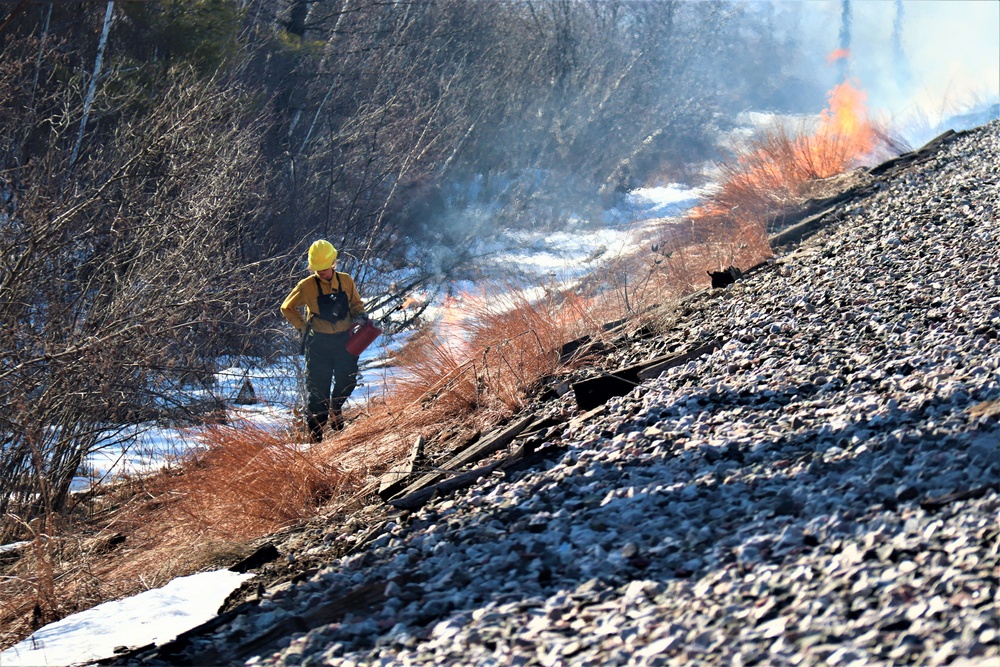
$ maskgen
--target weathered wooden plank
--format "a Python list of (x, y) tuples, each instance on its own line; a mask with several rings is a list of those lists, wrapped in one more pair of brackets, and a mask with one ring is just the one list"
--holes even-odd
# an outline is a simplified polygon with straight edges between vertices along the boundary
[(958, 137), (963, 136), (966, 132), (958, 132), (950, 129), (930, 140), (920, 148), (897, 156), (869, 169), (870, 174), (877, 176), (889, 173), (901, 167), (909, 166), (915, 162), (929, 157), (937, 153), (946, 145)]
[[(532, 414), (517, 420), (513, 423), (474, 444), (446, 461), (439, 467), (444, 470), (456, 470), (469, 463), (489, 455), (505, 446), (532, 423), (535, 418)], [(436, 471), (419, 477), (404, 489), (399, 495), (405, 496), (436, 483), (445, 473)]]
[[(384, 601), (386, 582), (381, 581), (361, 586), (336, 599), (313, 608), (302, 614), (281, 619), (261, 633), (249, 638), (233, 649), (224, 653), (211, 646), (195, 651), (190, 651), (195, 645), (192, 641), (193, 637), (209, 634), (228, 621), (256, 606), (257, 602), (245, 603), (238, 608), (214, 618), (180, 635), (173, 640), (157, 647), (142, 647), (122, 656), (112, 658), (118, 665), (125, 658), (167, 662), (171, 664), (229, 664), (242, 661), (252, 655), (272, 646), (282, 638), (295, 632), (306, 632), (319, 626), (338, 621), (351, 612), (360, 612)], [(176, 662), (182, 656), (184, 661)]]
[(717, 340), (711, 343), (688, 351), (683, 353), (670, 356), (659, 361), (655, 361), (651, 362), (638, 372), (638, 376), (639, 380), (643, 381), (655, 378), (670, 368), (685, 364), (694, 359), (713, 352), (721, 346)]
[(551, 416), (535, 421), (530, 428), (523, 431), (517, 438), (527, 438), (524, 443), (507, 457), (459, 474), (414, 491), (411, 493), (389, 501), (395, 508), (412, 510), (419, 508), (435, 496), (444, 494), (470, 485), (481, 477), (489, 475), (498, 468), (506, 468), (532, 454), (541, 433), (557, 425), (565, 425), (565, 421)]
[(954, 491), (941, 496), (926, 499), (920, 502), (921, 508), (929, 512), (935, 512), (952, 503), (982, 497), (994, 489), (990, 486), (983, 486), (973, 488)]
[(418, 435), (405, 462), (392, 468), (380, 478), (380, 487), (378, 493), (381, 498), (385, 500), (394, 496), (405, 487), (413, 473), (418, 460), (423, 456), (424, 440), (422, 436)]
[(570, 341), (562, 345), (560, 349), (560, 363), (565, 363), (582, 349), (589, 349), (593, 342), (593, 337), (588, 334)]
[(561, 416), (542, 416), (537, 419), (529, 426), (524, 429), (515, 437), (522, 440), (531, 436), (539, 434), (561, 423), (565, 423), (566, 419)]
[(867, 186), (861, 185), (853, 187), (829, 197), (807, 201), (799, 207), (789, 211), (785, 211), (771, 217), (767, 223), (766, 228), (771, 234), (770, 239), (772, 246), (775, 245), (775, 239), (797, 226), (807, 219), (811, 220), (824, 217), (836, 209), (845, 202), (861, 195), (865, 190)]
[(418, 489), (399, 498), (389, 500), (388, 503), (396, 508), (412, 510), (421, 507), (435, 496), (450, 492), (470, 485), (481, 477), (488, 475), (505, 463), (508, 459), (502, 459), (454, 476)]
[(591, 419), (605, 413), (606, 408), (603, 404), (585, 412), (580, 414), (572, 418), (569, 423), (569, 428), (578, 428)]
[(793, 225), (788, 227), (780, 232), (771, 236), (769, 240), (772, 247), (779, 247), (801, 242), (802, 239), (811, 234), (825, 225), (827, 221), (825, 219), (839, 208), (839, 205), (834, 205), (816, 214), (812, 215)]
[(217, 662), (214, 659), (201, 664), (227, 664), (233, 659), (241, 661), (273, 645), (280, 639), (295, 632), (306, 632), (319, 626), (339, 621), (350, 612), (360, 612), (384, 601), (386, 582), (380, 581), (360, 586), (341, 597), (311, 609), (301, 616), (287, 617), (278, 621), (267, 630), (245, 641), (229, 656), (218, 656), (228, 659)]
[(572, 384), (571, 388), (574, 392), (577, 404), (580, 410), (588, 411), (606, 403), (612, 397), (625, 395), (639, 384), (636, 368), (625, 368), (611, 373), (607, 373)]

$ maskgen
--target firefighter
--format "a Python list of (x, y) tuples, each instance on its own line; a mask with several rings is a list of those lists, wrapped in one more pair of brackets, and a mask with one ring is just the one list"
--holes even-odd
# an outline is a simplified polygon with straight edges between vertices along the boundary
[[(312, 274), (298, 283), (280, 306), (282, 314), (302, 334), (306, 365), (306, 381), (308, 397), (306, 423), (312, 442), (321, 442), (324, 426), (329, 422), (332, 429), (343, 429), (342, 407), (356, 386), (358, 374), (358, 357), (347, 352), (345, 345), (353, 323), (368, 320), (365, 308), (352, 279), (348, 274), (336, 271), (338, 252), (332, 244), (325, 240), (318, 240), (311, 245), (308, 252), (308, 267)], [(305, 306), (305, 317), (299, 310)]]

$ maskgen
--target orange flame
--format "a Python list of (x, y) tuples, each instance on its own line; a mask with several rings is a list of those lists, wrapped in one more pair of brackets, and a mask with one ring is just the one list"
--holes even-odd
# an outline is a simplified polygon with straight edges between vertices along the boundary
[(399, 307), (400, 310), (406, 310), (412, 307), (416, 307), (421, 306), (425, 303), (425, 297), (422, 295), (409, 295)]
[(846, 59), (850, 57), (851, 53), (849, 49), (837, 49), (830, 53), (827, 57), (827, 64), (831, 64), (837, 61), (842, 59)]
[(844, 173), (878, 148), (880, 136), (869, 119), (866, 104), (867, 94), (849, 82), (844, 82), (828, 92), (828, 107), (820, 115), (818, 128), (814, 133), (790, 136), (779, 130), (757, 142), (752, 149), (727, 166), (725, 180), (710, 201), (693, 209), (688, 215), (690, 220), (739, 219), (770, 215), (775, 201), (785, 201), (788, 196), (795, 196), (806, 183)]
[(828, 165), (828, 173), (819, 174), (820, 178), (831, 176), (841, 172), (873, 151), (877, 144), (877, 133), (869, 118), (866, 104), (867, 94), (846, 81), (837, 86), (828, 93), (828, 108), (821, 113), (821, 124), (810, 149), (814, 153), (821, 152), (819, 163)]
[(442, 311), (440, 319), (440, 324), (446, 326), (454, 326), (459, 324), (465, 320), (466, 315), (463, 311), (461, 299), (450, 294), (445, 296), (441, 307)]

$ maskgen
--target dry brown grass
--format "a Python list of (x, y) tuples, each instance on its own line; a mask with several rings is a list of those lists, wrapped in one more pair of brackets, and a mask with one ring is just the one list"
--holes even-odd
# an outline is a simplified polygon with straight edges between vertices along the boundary
[(789, 206), (799, 204), (808, 198), (810, 185), (844, 173), (856, 165), (858, 160), (872, 151), (878, 144), (878, 134), (874, 128), (866, 130), (866, 140), (821, 131), (814, 134), (790, 134), (785, 128), (775, 127), (751, 143), (747, 150), (722, 163), (720, 185), (707, 204), (695, 210), (692, 217), (722, 217), (744, 222), (765, 220), (777, 211)]
[(314, 515), (324, 500), (351, 495), (360, 478), (292, 442), (292, 436), (248, 424), (207, 427), (198, 437), (203, 447), (176, 467), (143, 479), (119, 484), (102, 497), (88, 500), (97, 506), (77, 505), (75, 515), (50, 518), (44, 525), (37, 521), (28, 527), (34, 537), (19, 559), (3, 568), (0, 583), (0, 646), (13, 645), (39, 626), (99, 603), (165, 585), (173, 578), (230, 565), (249, 553), (248, 541), (272, 533)]
[(284, 528), (315, 514), (316, 509), (325, 500), (355, 488), (357, 480), (347, 471), (318, 456), (307, 448), (292, 442), (289, 434), (244, 423), (207, 427), (197, 437), (203, 447), (184, 461), (177, 475), (164, 479), (164, 487), (158, 495), (174, 497), (174, 520), (195, 534), (215, 534), (226, 539), (248, 539)]
[(402, 373), (381, 399), (368, 403), (360, 414), (348, 416), (351, 426), (321, 445), (325, 456), (366, 477), (383, 471), (408, 451), (418, 434), (430, 443), (447, 436), (455, 440), (467, 439), (522, 411), (540, 381), (558, 371), (561, 345), (585, 333), (597, 334), (611, 311), (606, 300), (585, 297), (566, 291), (550, 291), (538, 297), (523, 288), (497, 285), (484, 287), (479, 294), (466, 294), (454, 300), (440, 323), (417, 334), (392, 359)]
[(816, 183), (828, 183), (863, 163), (877, 161), (900, 151), (899, 143), (893, 140), (885, 129), (870, 120), (865, 105), (866, 94), (846, 81), (829, 92), (829, 107), (821, 114), (818, 125), (813, 131), (801, 126), (793, 131), (781, 125), (773, 126), (748, 143), (746, 147), (722, 163), (718, 189), (706, 204), (693, 210), (691, 217), (696, 221), (702, 219), (712, 227), (725, 220), (738, 229), (765, 221), (783, 208), (800, 204), (817, 193)]
[(864, 162), (877, 161), (899, 152), (899, 144), (890, 138), (887, 132), (870, 121), (864, 107), (864, 94), (846, 83), (830, 92), (830, 105), (813, 132), (802, 127), (794, 132), (779, 126), (772, 127), (719, 166), (720, 175), (717, 188), (705, 202), (691, 211), (680, 226), (671, 222), (650, 261), (652, 274), (660, 274), (650, 283), (662, 285), (664, 291), (676, 295), (690, 292), (709, 285), (708, 272), (723, 270), (730, 266), (746, 269), (768, 259), (772, 254), (768, 238), (768, 222), (775, 216), (812, 198), (832, 196), (856, 184), (864, 176), (850, 170)]

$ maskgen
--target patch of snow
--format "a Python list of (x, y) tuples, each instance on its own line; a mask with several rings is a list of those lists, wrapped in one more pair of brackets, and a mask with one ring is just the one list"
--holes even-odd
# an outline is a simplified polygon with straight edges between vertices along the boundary
[(11, 543), (0, 545), (0, 554), (12, 551), (18, 550), (32, 543), (28, 541), (20, 541)]
[(212, 619), (227, 596), (244, 581), (254, 575), (218, 570), (174, 579), (164, 587), (147, 591), (126, 599), (108, 602), (67, 617), (43, 627), (22, 642), (0, 653), (0, 664), (4, 667), (36, 667), (46, 665), (76, 665), (113, 656), (115, 647), (126, 646), (131, 648), (154, 643), (159, 645), (171, 640), (181, 633)]

